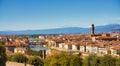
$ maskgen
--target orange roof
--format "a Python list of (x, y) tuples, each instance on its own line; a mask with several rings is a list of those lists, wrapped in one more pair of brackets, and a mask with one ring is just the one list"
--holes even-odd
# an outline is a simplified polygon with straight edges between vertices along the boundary
[(5, 44), (4, 46), (6, 47), (11, 46), (19, 46), (16, 44)]
[(113, 49), (118, 50), (120, 50), (120, 45), (118, 46), (114, 46)]

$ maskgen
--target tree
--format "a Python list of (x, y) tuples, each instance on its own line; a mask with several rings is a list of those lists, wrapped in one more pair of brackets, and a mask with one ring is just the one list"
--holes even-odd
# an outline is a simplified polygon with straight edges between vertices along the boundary
[[(70, 60), (69, 56), (68, 56), (64, 54), (60, 54), (59, 57), (58, 61), (57, 61), (59, 65), (62, 66), (70, 66)], [(57, 60), (57, 56), (56, 59)]]
[(26, 58), (27, 59), (25, 55), (24, 57), (24, 55), (20, 53), (17, 53), (12, 56), (12, 61), (17, 62), (23, 63), (26, 62)]
[(32, 57), (28, 59), (28, 64), (30, 64), (36, 66), (44, 66), (44, 62), (40, 57), (36, 56)]
[(80, 56), (74, 55), (60, 54), (56, 54), (58, 55), (51, 56), (46, 58), (44, 62), (44, 66), (82, 66), (82, 58), (81, 60)]
[(77, 46), (77, 50), (80, 50), (80, 46), (78, 44)]
[(0, 66), (6, 66), (7, 57), (5, 51), (5, 47), (0, 44)]
[(36, 51), (31, 49), (27, 49), (26, 53), (29, 55), (35, 56), (39, 56), (42, 57), (42, 50), (38, 51)]
[(100, 62), (100, 58), (98, 56), (94, 55), (90, 55), (86, 58), (87, 64), (86, 66), (99, 66)]
[(69, 55), (70, 61), (70, 65), (73, 66), (82, 66), (83, 62), (82, 64), (82, 58), (81, 60), (80, 56), (75, 55), (71, 55), (70, 57)]
[(120, 66), (120, 57), (118, 58), (116, 58), (116, 66)]
[(104, 55), (101, 59), (101, 61), (100, 66), (116, 66), (116, 58), (115, 58), (110, 55)]
[(120, 50), (117, 50), (117, 53), (120, 57)]
[[(60, 59), (60, 55), (56, 55), (48, 57), (44, 60), (44, 66), (61, 66), (59, 61)], [(63, 55), (62, 54), (62, 56), (63, 56)], [(61, 56), (61, 58), (62, 58), (62, 57)], [(65, 61), (65, 60), (64, 59), (64, 61)]]
[(7, 59), (8, 61), (12, 61), (12, 55), (7, 55)]

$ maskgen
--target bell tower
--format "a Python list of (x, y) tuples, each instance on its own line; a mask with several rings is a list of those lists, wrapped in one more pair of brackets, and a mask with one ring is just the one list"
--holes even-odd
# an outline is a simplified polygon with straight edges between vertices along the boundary
[(95, 27), (94, 29), (94, 24), (92, 24), (91, 27), (91, 35), (94, 36), (94, 31)]

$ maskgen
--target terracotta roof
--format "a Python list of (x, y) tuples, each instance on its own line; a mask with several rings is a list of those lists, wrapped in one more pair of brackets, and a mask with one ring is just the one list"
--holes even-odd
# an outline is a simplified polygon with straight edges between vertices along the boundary
[(19, 46), (16, 44), (5, 44), (4, 46), (6, 47), (13, 46)]
[(118, 50), (120, 50), (120, 45), (116, 46), (114, 46), (113, 49)]

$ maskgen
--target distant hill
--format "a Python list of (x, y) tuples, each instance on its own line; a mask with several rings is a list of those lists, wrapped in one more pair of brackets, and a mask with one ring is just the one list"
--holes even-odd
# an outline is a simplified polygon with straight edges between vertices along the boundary
[(96, 32), (111, 32), (116, 31), (120, 31), (120, 24), (110, 24), (108, 25), (96, 26), (95, 29)]
[[(19, 34), (17, 35), (26, 34), (64, 34), (77, 33), (88, 33), (92, 30), (90, 28), (86, 28), (76, 27), (66, 27), (64, 28), (59, 28), (51, 29), (37, 30), (29, 30), (15, 31), (0, 31), (0, 35), (10, 35)], [(97, 26), (95, 28), (95, 32), (108, 32), (119, 31), (120, 33), (120, 24), (111, 24), (107, 25)]]

